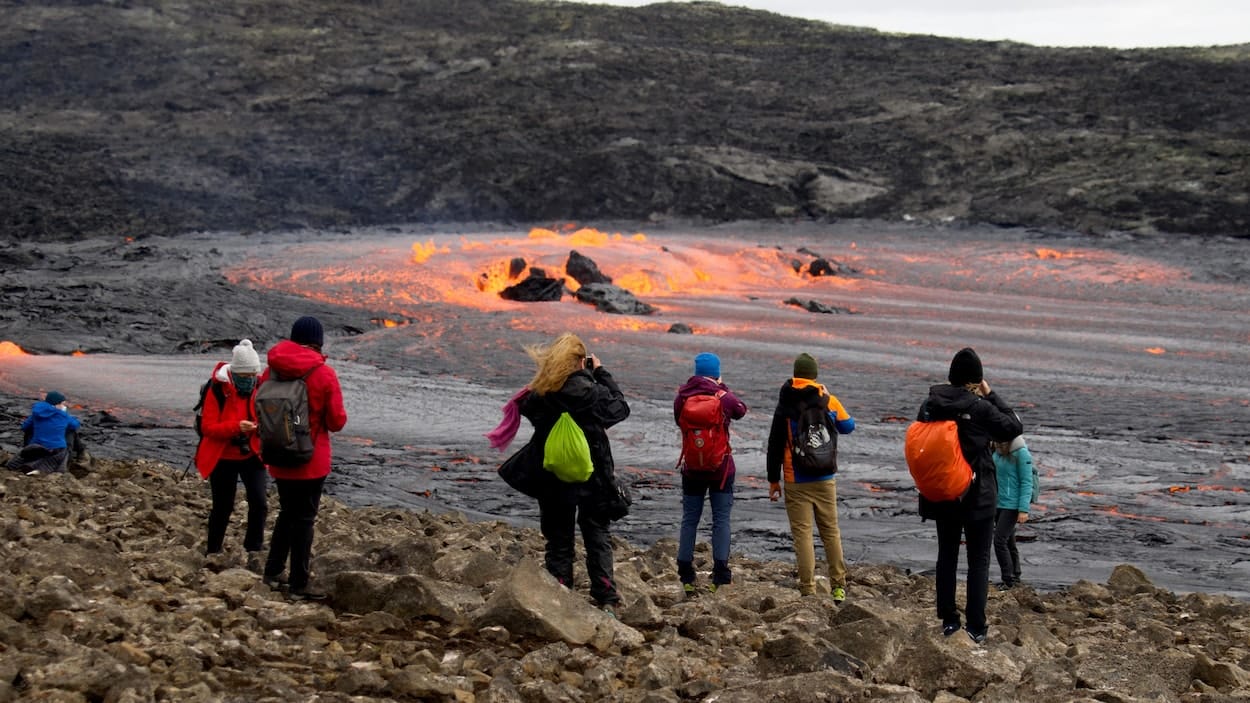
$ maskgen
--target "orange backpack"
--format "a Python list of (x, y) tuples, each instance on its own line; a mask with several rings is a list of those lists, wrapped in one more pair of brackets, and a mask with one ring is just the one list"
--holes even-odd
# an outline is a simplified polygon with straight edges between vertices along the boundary
[(960, 447), (956, 422), (951, 420), (929, 422), (915, 421), (907, 428), (905, 444), (905, 456), (909, 471), (920, 494), (929, 501), (939, 502), (957, 500), (966, 494), (975, 476)]

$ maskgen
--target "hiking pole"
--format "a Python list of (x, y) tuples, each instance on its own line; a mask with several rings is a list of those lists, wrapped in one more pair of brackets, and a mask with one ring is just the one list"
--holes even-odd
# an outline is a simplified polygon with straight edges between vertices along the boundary
[(194, 452), (189, 459), (185, 468), (178, 480), (180, 481), (186, 478), (194, 462)]

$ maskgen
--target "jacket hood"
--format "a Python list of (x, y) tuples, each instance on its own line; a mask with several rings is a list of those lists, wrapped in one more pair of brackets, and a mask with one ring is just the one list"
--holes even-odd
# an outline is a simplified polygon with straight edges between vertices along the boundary
[(817, 404), (821, 396), (828, 395), (828, 392), (823, 385), (815, 380), (795, 377), (785, 382), (779, 393), (779, 406), (787, 417), (793, 419), (797, 417), (800, 402), (807, 404)]
[(955, 386), (947, 384), (940, 384), (930, 387), (927, 407), (937, 416), (933, 419), (950, 419), (957, 415), (965, 413), (981, 399), (978, 395), (960, 386)]
[(692, 376), (680, 387), (677, 392), (679, 396), (686, 396), (700, 394), (714, 394), (727, 388), (722, 383), (718, 383), (713, 379), (702, 376)]
[(543, 396), (560, 404), (567, 410), (573, 412), (584, 409), (594, 403), (595, 395), (595, 382), (589, 370), (579, 370), (569, 376), (559, 391)]
[(44, 401), (37, 401), (32, 408), (32, 415), (41, 419), (46, 419), (64, 413), (58, 407)]
[(270, 349), (267, 354), (268, 365), (272, 372), (278, 374), (284, 378), (302, 377), (317, 367), (325, 363), (326, 357), (320, 352), (284, 339)]
[(814, 380), (795, 377), (786, 382), (781, 389), (780, 396), (783, 402), (792, 402), (801, 399), (815, 399), (822, 395), (829, 395), (824, 385)]

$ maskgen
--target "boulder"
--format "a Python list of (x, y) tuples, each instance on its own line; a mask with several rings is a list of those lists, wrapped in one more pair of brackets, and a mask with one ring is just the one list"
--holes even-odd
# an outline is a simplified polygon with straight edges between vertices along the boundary
[(655, 312), (656, 308), (637, 299), (631, 292), (613, 284), (605, 283), (592, 283), (580, 287), (576, 293), (577, 299), (581, 302), (594, 305), (598, 311), (614, 314), (635, 315), (648, 315)]
[(469, 613), (482, 605), (484, 601), (476, 588), (438, 580), (417, 574), (391, 575), (368, 572), (353, 571), (336, 574), (333, 580), (330, 595), (335, 605), (347, 611), (361, 614), (377, 611), (382, 611), (404, 618), (432, 617), (450, 623), (465, 621)]
[(558, 301), (562, 298), (564, 291), (564, 282), (560, 279), (537, 275), (535, 269), (531, 269), (531, 275), (517, 284), (505, 288), (498, 294), (504, 299), (522, 302), (543, 302)]
[(477, 627), (500, 626), (515, 634), (521, 634), (578, 645), (594, 643), (597, 649), (603, 649), (619, 640), (622, 645), (637, 645), (643, 642), (642, 634), (593, 606), (560, 584), (533, 558), (525, 558), (500, 585), (474, 620)]
[(612, 284), (612, 279), (601, 272), (594, 261), (573, 249), (569, 254), (565, 267), (567, 275), (577, 281), (579, 285), (583, 286), (594, 283)]

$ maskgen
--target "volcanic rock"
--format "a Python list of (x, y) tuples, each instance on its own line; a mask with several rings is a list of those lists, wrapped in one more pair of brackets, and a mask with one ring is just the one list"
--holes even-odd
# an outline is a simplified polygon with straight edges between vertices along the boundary
[(693, 334), (693, 329), (688, 324), (682, 323), (674, 323), (668, 328), (667, 332), (673, 334)]
[(796, 297), (792, 297), (784, 301), (785, 304), (803, 308), (810, 312), (826, 314), (855, 314), (848, 308), (828, 305), (815, 300), (811, 300), (803, 301)]
[(600, 283), (593, 283), (580, 287), (576, 292), (576, 297), (581, 302), (595, 305), (598, 311), (614, 314), (635, 315), (649, 315), (656, 311), (655, 307), (639, 300), (629, 291), (614, 284)]
[(522, 302), (542, 302), (557, 301), (561, 299), (565, 289), (563, 280), (544, 276), (536, 269), (531, 269), (531, 275), (520, 282), (502, 290), (499, 294), (501, 298)]
[(601, 283), (608, 284), (612, 283), (612, 279), (601, 272), (594, 261), (574, 250), (570, 252), (565, 268), (566, 273), (582, 286), (593, 283)]

